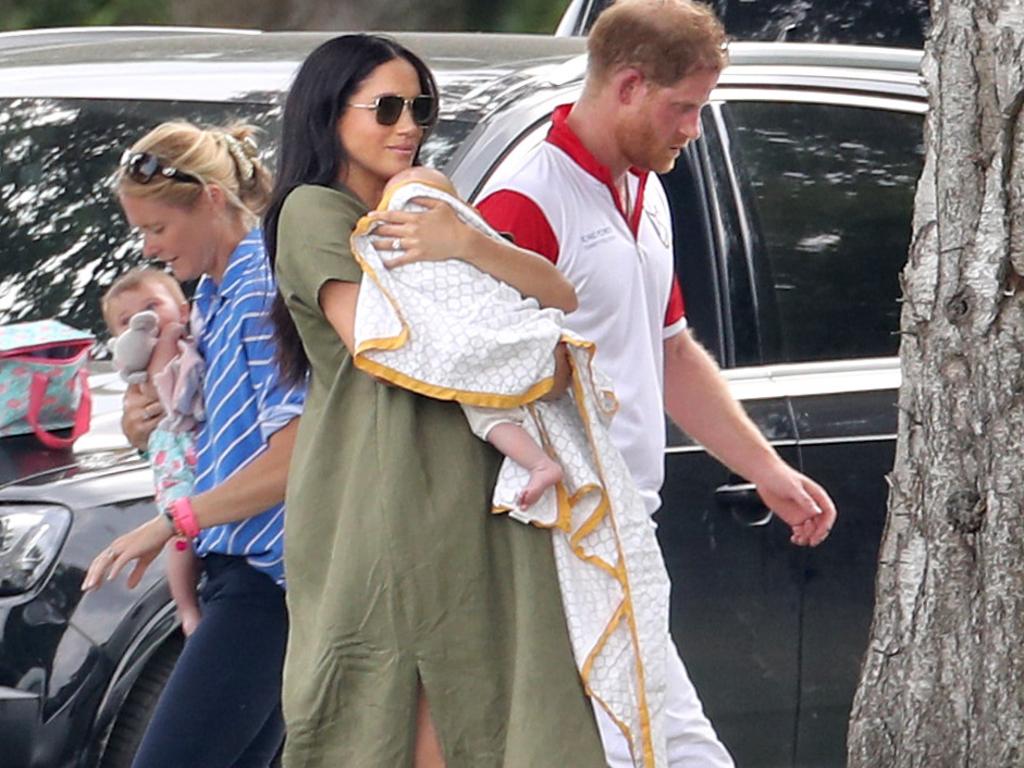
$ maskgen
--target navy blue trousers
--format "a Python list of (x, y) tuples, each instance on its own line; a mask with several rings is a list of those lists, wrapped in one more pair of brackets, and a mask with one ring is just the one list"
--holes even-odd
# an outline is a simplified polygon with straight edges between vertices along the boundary
[(288, 629), (284, 592), (269, 577), (249, 566), (244, 558), (210, 554), (203, 559), (207, 579), (200, 593), (202, 618), (194, 634), (188, 639), (163, 692), (133, 763), (134, 768), (267, 768), (283, 742), (284, 728), (280, 704), (282, 672)]

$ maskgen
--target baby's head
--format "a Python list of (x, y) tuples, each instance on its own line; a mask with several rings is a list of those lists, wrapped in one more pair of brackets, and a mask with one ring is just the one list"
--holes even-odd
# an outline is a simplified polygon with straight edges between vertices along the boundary
[(156, 313), (161, 329), (169, 322), (187, 323), (188, 317), (188, 302), (178, 282), (169, 274), (155, 268), (135, 268), (118, 278), (105, 293), (101, 301), (103, 317), (112, 336), (117, 337), (128, 328), (131, 317), (141, 311), (150, 310)]
[(444, 174), (434, 169), (423, 166), (413, 166), (396, 174), (389, 179), (385, 188), (385, 194), (402, 183), (413, 182), (423, 183), (439, 189), (444, 192), (453, 196), (458, 196), (455, 188)]

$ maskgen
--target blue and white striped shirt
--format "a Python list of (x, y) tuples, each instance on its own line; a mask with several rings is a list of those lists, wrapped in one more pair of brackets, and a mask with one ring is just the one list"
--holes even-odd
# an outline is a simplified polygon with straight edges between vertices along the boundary
[[(197, 465), (195, 491), (199, 493), (217, 486), (265, 450), (269, 437), (301, 413), (305, 395), (304, 386), (283, 387), (275, 364), (271, 322), (268, 314), (276, 289), (263, 246), (261, 230), (250, 230), (231, 255), (220, 285), (204, 274), (195, 290), (191, 326), (205, 364), (204, 398), (206, 407), (206, 421), (201, 424), (197, 436)], [(197, 541), (196, 551), (201, 556), (211, 552), (246, 557), (249, 564), (271, 576), (279, 584), (284, 585), (283, 540), (283, 505), (279, 504), (251, 518), (205, 529)]]

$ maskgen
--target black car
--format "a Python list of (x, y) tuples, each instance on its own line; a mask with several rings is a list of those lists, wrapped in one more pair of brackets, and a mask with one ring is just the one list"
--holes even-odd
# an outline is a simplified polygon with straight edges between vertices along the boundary
[[(673, 580), (673, 632), (712, 719), (741, 766), (839, 766), (844, 764), (845, 724), (871, 616), (875, 562), (894, 447), (898, 276), (907, 248), (914, 185), (921, 166), (924, 101), (916, 52), (775, 44), (738, 45), (704, 116), (705, 137), (684, 152), (676, 170), (664, 178), (673, 210), (678, 266), (691, 327), (722, 364), (737, 396), (784, 456), (828, 487), (840, 507), (840, 522), (827, 543), (813, 552), (792, 548), (784, 526), (770, 518), (750, 488), (673, 430), (659, 535)], [(120, 215), (108, 185), (121, 152), (133, 139), (160, 121), (178, 117), (207, 124), (242, 118), (263, 127), (271, 149), (286, 88), (299, 63), (327, 34), (150, 31), (76, 31), (0, 40), (0, 323), (50, 317), (103, 334), (97, 299), (111, 280), (140, 258), (137, 240)], [(93, 362), (94, 426), (70, 451), (47, 451), (30, 437), (0, 438), (0, 763), (6, 768), (126, 766), (182, 642), (160, 567), (132, 592), (120, 581), (85, 597), (78, 591), (88, 563), (112, 538), (154, 515), (149, 470), (119, 434), (121, 384), (101, 352)], [(440, 119), (421, 156), (448, 174), (470, 199), (494, 169), (541, 141), (553, 106), (576, 98), (584, 69), (581, 40), (522, 36), (400, 35), (435, 70), (444, 95)]]

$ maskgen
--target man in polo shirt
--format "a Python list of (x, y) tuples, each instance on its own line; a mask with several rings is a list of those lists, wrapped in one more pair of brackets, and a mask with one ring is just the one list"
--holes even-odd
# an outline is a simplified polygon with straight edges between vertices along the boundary
[[(487, 185), (478, 208), (496, 229), (512, 233), (517, 244), (551, 259), (576, 286), (580, 307), (566, 318), (570, 329), (597, 343), (597, 364), (613, 380), (620, 407), (610, 429), (652, 514), (657, 508), (664, 474), (664, 413), (738, 474), (754, 481), (764, 502), (791, 527), (793, 544), (815, 546), (826, 538), (836, 517), (832, 500), (820, 486), (785, 463), (755, 427), (732, 396), (714, 361), (687, 331), (681, 292), (673, 272), (671, 221), (665, 195), (655, 175), (672, 169), (682, 148), (700, 135), (700, 113), (726, 63), (724, 28), (708, 8), (690, 0), (620, 0), (600, 16), (588, 38), (588, 71), (580, 101), (557, 108), (547, 140), (517, 168), (503, 168)], [(666, 722), (668, 762), (675, 768), (723, 768), (734, 764), (707, 719), (672, 642), (670, 646)], [(625, 737), (598, 706), (597, 715), (610, 767), (633, 765)]]

